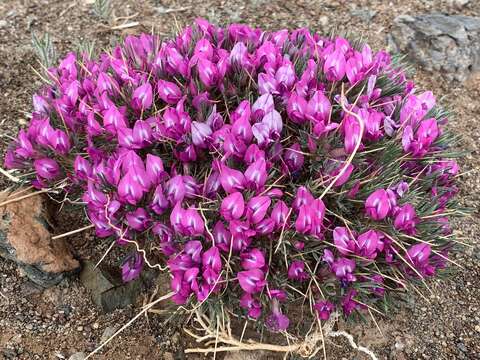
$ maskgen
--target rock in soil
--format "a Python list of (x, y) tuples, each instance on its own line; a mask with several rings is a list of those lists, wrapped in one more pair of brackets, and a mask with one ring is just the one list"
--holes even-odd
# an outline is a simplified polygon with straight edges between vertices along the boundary
[(72, 354), (69, 358), (68, 360), (83, 360), (85, 359), (87, 355), (85, 353), (81, 352), (77, 352), (77, 353)]
[(80, 279), (83, 284), (90, 292), (93, 301), (103, 312), (107, 313), (117, 309), (123, 308), (134, 303), (144, 287), (142, 278), (137, 279), (128, 283), (123, 283), (121, 279), (115, 271), (109, 269), (102, 265), (96, 268), (94, 262), (86, 261), (80, 275)]
[(480, 70), (480, 18), (468, 16), (435, 14), (427, 14), (418, 16), (402, 15), (395, 18), (390, 38), (391, 45), (398, 51), (409, 54), (410, 59), (418, 63), (428, 71), (443, 72), (448, 81), (454, 79), (460, 81), (466, 80), (471, 74)]
[[(49, 229), (50, 218), (45, 198), (40, 195), (35, 195), (19, 201), (12, 202), (0, 207), (0, 256), (13, 261), (22, 269), (28, 278), (36, 284), (46, 288), (57, 284), (68, 274), (78, 269), (80, 264), (73, 258), (63, 239), (53, 240)], [(3, 191), (0, 195), (0, 203), (19, 196), (14, 194), (12, 196)], [(22, 196), (29, 193), (22, 192)]]

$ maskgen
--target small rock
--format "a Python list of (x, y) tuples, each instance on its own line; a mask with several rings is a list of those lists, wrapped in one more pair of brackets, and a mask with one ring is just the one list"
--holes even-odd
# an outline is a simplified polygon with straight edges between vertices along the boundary
[(376, 16), (378, 12), (374, 10), (366, 9), (355, 9), (350, 11), (351, 15), (359, 18), (363, 21), (365, 22), (369, 22)]
[(403, 351), (405, 347), (405, 345), (400, 341), (396, 341), (394, 345), (396, 350), (401, 351)]
[(321, 26), (323, 27), (327, 27), (329, 24), (329, 20), (328, 16), (322, 15), (324, 16), (320, 16), (319, 21)]
[(69, 358), (68, 360), (83, 360), (85, 359), (87, 355), (85, 353), (81, 352), (77, 352), (77, 353), (72, 354)]
[(480, 17), (476, 17), (457, 15), (446, 15), (435, 13), (416, 16), (402, 15), (395, 18), (389, 39), (389, 45), (395, 51), (407, 53), (412, 60), (418, 63), (428, 71), (440, 73), (449, 80), (465, 81), (471, 75), (480, 70)]
[(449, 0), (449, 4), (452, 6), (456, 7), (456, 8), (460, 9), (466, 6), (470, 1), (471, 0)]
[(1, 29), (7, 26), (8, 24), (9, 23), (5, 20), (0, 20), (0, 29)]
[[(15, 262), (32, 282), (43, 287), (49, 287), (57, 284), (68, 274), (78, 269), (80, 264), (73, 258), (63, 239), (52, 240), (48, 229), (49, 219), (45, 198), (40, 195), (36, 195), (0, 207), (0, 255)], [(16, 196), (5, 192), (0, 192), (0, 203)]]
[(468, 351), (466, 347), (463, 343), (457, 343), (457, 348), (464, 353), (468, 353), (466, 352)]
[(83, 284), (90, 292), (93, 302), (102, 310), (106, 313), (134, 304), (138, 296), (141, 292), (144, 286), (142, 277), (128, 283), (123, 283), (121, 277), (112, 270), (105, 268), (101, 265), (95, 269), (94, 262), (86, 261), (80, 274), (80, 279)]
[(78, 326), (76, 330), (79, 332), (82, 332), (84, 328), (82, 327), (84, 326)]
[(99, 328), (99, 324), (98, 323), (94, 323), (92, 326), (93, 329), (98, 329)]
[(117, 330), (118, 329), (114, 326), (108, 326), (104, 331), (101, 337), (100, 342), (102, 344), (106, 341), (112, 336), (114, 335)]

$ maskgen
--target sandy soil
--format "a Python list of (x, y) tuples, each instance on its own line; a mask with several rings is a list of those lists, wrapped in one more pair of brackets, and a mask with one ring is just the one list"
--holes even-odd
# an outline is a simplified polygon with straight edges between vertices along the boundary
[[(270, 29), (305, 26), (320, 31), (335, 29), (363, 34), (374, 48), (386, 47), (386, 34), (397, 15), (431, 12), (457, 13), (480, 16), (480, 1), (472, 0), (466, 6), (459, 8), (451, 0), (331, 1), (314, 0), (276, 1), (259, 0), (237, 1), (216, 0), (184, 1), (113, 1), (115, 10), (113, 17), (130, 17), (128, 21), (140, 22), (138, 26), (119, 31), (108, 29), (93, 14), (89, 0), (66, 1), (38, 0), (2, 0), (0, 6), (0, 155), (4, 151), (9, 135), (14, 136), (27, 121), (25, 113), (30, 111), (32, 93), (42, 84), (31, 68), (39, 68), (31, 43), (32, 30), (40, 34), (47, 31), (52, 35), (58, 55), (64, 54), (86, 40), (95, 40), (97, 48), (105, 47), (127, 34), (154, 30), (166, 36), (199, 16), (219, 24), (242, 22)], [(453, 270), (454, 275), (445, 281), (435, 280), (430, 283), (432, 293), (425, 292), (425, 299), (414, 295), (387, 319), (377, 319), (383, 335), (371, 324), (345, 325), (361, 344), (369, 347), (382, 359), (480, 359), (480, 218), (478, 210), (480, 202), (480, 160), (479, 155), (480, 77), (473, 78), (463, 84), (445, 82), (441, 74), (425, 74), (420, 68), (415, 78), (421, 87), (430, 89), (458, 114), (450, 121), (450, 126), (463, 136), (462, 147), (471, 153), (460, 160), (465, 174), (461, 181), (461, 204), (477, 209), (472, 217), (457, 223), (456, 232), (470, 245), (454, 260), (463, 266)], [(12, 263), (0, 259), (0, 356), (9, 359), (64, 359), (76, 352), (94, 350), (106, 330), (121, 326), (137, 312), (133, 307), (105, 315), (96, 310), (87, 292), (76, 278), (62, 282), (59, 286), (43, 291), (34, 287)], [(164, 327), (156, 316), (141, 319), (107, 347), (99, 359), (194, 359), (182, 353), (187, 339), (180, 325)], [(107, 246), (87, 232), (68, 239), (77, 257), (96, 261)], [(329, 343), (327, 351), (330, 359), (363, 359), (361, 355), (349, 349), (344, 342)], [(72, 212), (66, 209), (59, 214), (56, 232), (60, 234), (78, 227), (78, 220), (72, 221)], [(369, 21), (355, 14), (358, 9), (376, 11), (375, 16)], [(259, 354), (251, 358), (276, 359), (272, 354)], [(165, 15), (165, 8), (178, 10)], [(0, 179), (0, 190), (8, 185)], [(113, 254), (108, 261), (116, 263)], [(247, 359), (245, 354), (234, 359)], [(115, 24), (122, 24), (118, 18)]]

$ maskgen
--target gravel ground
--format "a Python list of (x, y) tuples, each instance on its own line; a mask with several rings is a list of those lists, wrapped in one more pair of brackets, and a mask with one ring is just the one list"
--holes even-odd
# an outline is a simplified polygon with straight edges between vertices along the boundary
[[(113, 26), (124, 22), (120, 17), (130, 17), (127, 22), (136, 21), (140, 25), (120, 31), (112, 30), (93, 15), (90, 0), (65, 1), (29, 0), (2, 0), (0, 4), (0, 122), (0, 155), (5, 150), (7, 135), (15, 135), (20, 127), (26, 124), (25, 112), (30, 111), (32, 94), (41, 84), (31, 68), (39, 68), (31, 43), (31, 33), (48, 31), (52, 36), (59, 56), (87, 40), (95, 40), (97, 48), (105, 47), (127, 34), (154, 30), (166, 36), (199, 16), (219, 24), (242, 22), (268, 29), (305, 26), (324, 32), (334, 29), (363, 35), (374, 48), (385, 47), (387, 34), (394, 18), (399, 15), (435, 12), (480, 16), (480, 0), (471, 0), (464, 6), (460, 0), (346, 1), (297, 0), (269, 1), (264, 0), (230, 1), (209, 0), (197, 1), (113, 1), (115, 10), (111, 17)], [(454, 275), (445, 281), (435, 280), (430, 283), (431, 293), (424, 291), (426, 297), (414, 296), (387, 319), (377, 319), (383, 335), (371, 324), (344, 325), (362, 345), (369, 347), (382, 359), (480, 359), (480, 218), (478, 210), (480, 202), (480, 160), (479, 156), (480, 76), (461, 84), (448, 82), (439, 74), (425, 74), (420, 68), (415, 77), (420, 87), (431, 89), (457, 114), (449, 125), (463, 136), (462, 147), (471, 153), (460, 160), (465, 174), (462, 178), (460, 199), (463, 205), (476, 209), (471, 217), (457, 223), (456, 232), (469, 246), (453, 259), (463, 267), (454, 269)], [(105, 335), (123, 324), (135, 314), (135, 308), (129, 308), (106, 315), (98, 313), (81, 284), (74, 278), (43, 292), (31, 285), (12, 263), (0, 259), (0, 355), (7, 359), (63, 359), (76, 352), (93, 350)], [(185, 335), (173, 328), (164, 329), (155, 317), (143, 318), (109, 345), (99, 359), (194, 359), (183, 354)], [(77, 257), (95, 261), (106, 247), (88, 232), (69, 238)], [(345, 343), (335, 340), (340, 347), (330, 343), (327, 353), (330, 359), (363, 359), (362, 355), (350, 350)], [(64, 233), (79, 225), (70, 219), (71, 212), (65, 211), (59, 214), (57, 233)], [(250, 358), (277, 359), (273, 355), (259, 354)], [(248, 359), (245, 354), (229, 359)], [(8, 185), (0, 178), (0, 189)], [(165, 14), (166, 9), (176, 10)]]

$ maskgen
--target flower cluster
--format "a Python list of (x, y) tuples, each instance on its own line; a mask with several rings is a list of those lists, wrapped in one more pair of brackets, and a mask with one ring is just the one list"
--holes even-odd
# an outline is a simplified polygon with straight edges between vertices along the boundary
[(11, 169), (34, 170), (32, 184), (38, 188), (56, 187), (60, 182), (71, 197), (80, 195), (98, 237), (114, 237), (118, 245), (133, 249), (121, 267), (125, 282), (136, 278), (144, 266), (156, 262), (167, 265), (176, 304), (198, 301), (202, 304), (222, 297), (234, 313), (263, 321), (274, 332), (289, 328), (288, 303), (311, 301), (314, 315), (325, 321), (335, 309), (348, 315), (367, 306), (381, 307), (388, 294), (405, 289), (413, 281), (436, 274), (446, 263), (454, 242), (448, 220), (455, 212), (455, 178), (459, 171), (449, 148), (452, 138), (443, 128), (447, 115), (437, 107), (432, 92), (419, 92), (391, 56), (383, 51), (373, 52), (368, 45), (353, 43), (341, 37), (327, 37), (305, 30), (267, 32), (240, 24), (220, 28), (200, 19), (171, 40), (163, 41), (153, 35), (128, 36), (122, 44), (94, 59), (70, 52), (57, 67), (48, 70), (49, 84), (33, 97), (33, 111), (29, 128), (20, 132), (6, 154), (5, 165)]

